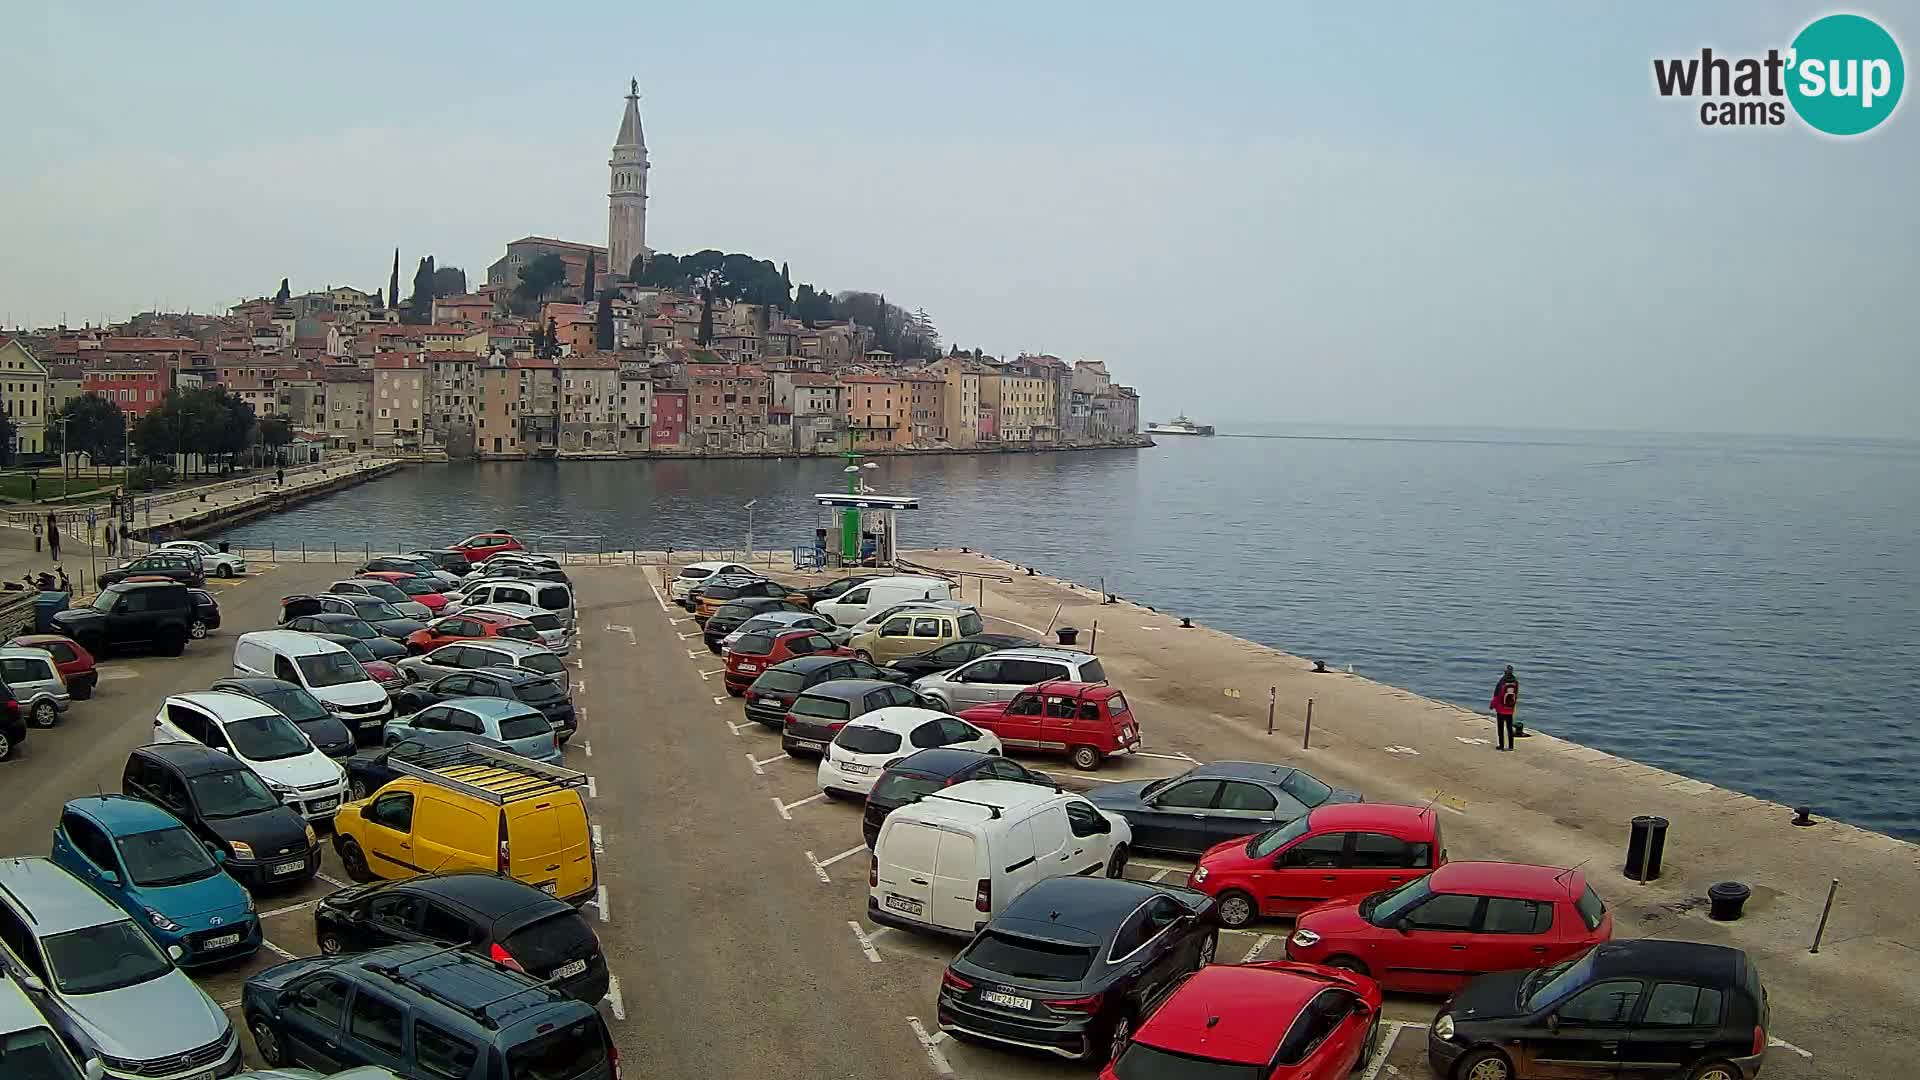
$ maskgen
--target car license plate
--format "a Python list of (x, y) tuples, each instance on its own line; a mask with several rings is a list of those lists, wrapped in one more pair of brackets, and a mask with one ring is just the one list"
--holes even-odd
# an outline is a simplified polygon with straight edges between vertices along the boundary
[(235, 933), (207, 939), (201, 947), (205, 950), (216, 950), (238, 944), (241, 940), (242, 934)]
[(751, 672), (756, 672), (760, 670), (760, 664), (749, 662), (739, 662), (738, 665), (739, 670), (744, 673)]
[(273, 866), (271, 871), (272, 875), (283, 875), (298, 872), (305, 868), (305, 861), (297, 861), (282, 863)]
[(921, 901), (890, 894), (884, 897), (885, 907), (918, 917), (923, 914), (924, 907)]
[(557, 895), (557, 882), (548, 882), (540, 885), (540, 890), (548, 895), (553, 896)]
[(985, 1002), (1023, 1011), (1031, 1011), (1034, 1001), (1028, 997), (1020, 996), (997, 991), (981, 991), (980, 998)]
[(845, 772), (852, 775), (868, 775), (871, 771), (871, 767), (867, 765), (854, 762), (840, 762), (839, 767)]
[(312, 810), (316, 812), (321, 812), (331, 810), (335, 808), (339, 801), (337, 797), (330, 797), (312, 801), (310, 805)]
[(188, 1080), (214, 1080), (216, 1074), (214, 1070), (207, 1070), (193, 1076)]
[(587, 962), (583, 958), (563, 965), (553, 970), (549, 978), (568, 978), (582, 973), (586, 970)]
[(379, 727), (384, 723), (383, 719), (376, 718), (376, 719), (363, 720), (358, 724), (362, 728), (372, 728)]
[(826, 743), (821, 740), (810, 739), (795, 737), (792, 740), (796, 745), (817, 750), (824, 750)]

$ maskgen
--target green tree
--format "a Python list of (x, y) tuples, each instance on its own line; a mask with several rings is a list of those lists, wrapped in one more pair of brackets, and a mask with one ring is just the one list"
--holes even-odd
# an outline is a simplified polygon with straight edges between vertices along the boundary
[(106, 399), (97, 393), (88, 393), (72, 400), (50, 418), (49, 433), (65, 427), (68, 450), (85, 453), (95, 464), (118, 464), (122, 453), (126, 428), (126, 417), (119, 404)]
[(544, 301), (551, 290), (565, 280), (566, 270), (564, 262), (558, 254), (547, 254), (534, 259), (520, 269), (518, 282), (513, 291), (514, 297), (530, 311)]
[(584, 303), (591, 302), (595, 299), (596, 279), (597, 253), (590, 251), (587, 256), (582, 295)]
[(434, 256), (429, 255), (420, 260), (413, 281), (413, 292), (409, 300), (409, 320), (416, 324), (428, 324), (431, 320), (435, 280)]
[(714, 297), (714, 287), (710, 278), (701, 282), (700, 293), (702, 305), (698, 329), (697, 344), (703, 346), (708, 345), (711, 341), (713, 330), (712, 304)]
[(545, 333), (547, 358), (557, 358), (560, 354), (560, 348), (557, 335), (556, 317), (550, 315), (547, 320)]
[(283, 304), (289, 301), (290, 297), (290, 292), (289, 279), (284, 277), (281, 281), (277, 292), (274, 299), (276, 303)]
[(596, 315), (595, 337), (597, 349), (604, 352), (612, 351), (616, 348), (615, 331), (611, 298), (603, 295), (599, 300)]
[(14, 460), (17, 431), (11, 417), (0, 411), (0, 464), (12, 464)]
[(387, 297), (389, 301), (396, 309), (400, 303), (399, 250), (397, 246), (394, 251), (390, 280), (387, 292)]
[(458, 267), (447, 266), (435, 268), (432, 295), (435, 297), (460, 295), (467, 293), (467, 279), (464, 270)]

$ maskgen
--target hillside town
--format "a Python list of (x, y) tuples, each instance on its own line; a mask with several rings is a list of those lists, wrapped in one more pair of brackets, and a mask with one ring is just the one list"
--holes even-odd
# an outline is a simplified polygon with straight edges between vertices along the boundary
[(605, 247), (529, 235), (512, 241), (471, 290), (463, 272), (423, 257), (403, 300), (398, 250), (385, 289), (335, 286), (295, 294), (289, 287), (212, 314), (145, 312), (111, 326), (0, 331), (0, 361), (13, 455), (28, 458), (61, 452), (59, 418), (87, 394), (116, 404), (130, 426), (176, 393), (215, 387), (285, 425), (296, 450), (385, 451), (433, 459), (1012, 451), (1142, 444), (1137, 392), (1114, 382), (1104, 363), (1039, 354), (1000, 358), (942, 345), (925, 311), (907, 313), (871, 293), (828, 294), (803, 283), (795, 294), (785, 266), (711, 251), (676, 259), (645, 246), (648, 158), (633, 87), (610, 158), (609, 233)]

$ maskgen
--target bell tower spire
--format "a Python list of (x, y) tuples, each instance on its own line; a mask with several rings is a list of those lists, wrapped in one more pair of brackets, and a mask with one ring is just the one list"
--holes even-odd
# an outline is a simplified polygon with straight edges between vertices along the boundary
[(648, 159), (639, 111), (638, 79), (631, 79), (622, 120), (610, 157), (609, 222), (609, 277), (623, 279), (629, 275), (633, 259), (647, 253), (645, 241)]

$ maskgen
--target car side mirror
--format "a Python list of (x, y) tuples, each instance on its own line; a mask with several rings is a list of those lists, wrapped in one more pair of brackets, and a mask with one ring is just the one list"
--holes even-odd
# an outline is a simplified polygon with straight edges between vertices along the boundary
[(113, 886), (117, 886), (120, 880), (117, 872), (109, 870), (102, 870), (99, 876), (103, 884)]
[(1557, 1012), (1553, 1013), (1549, 1013), (1545, 1019), (1546, 1028), (1551, 1032), (1557, 1033), (1560, 1023)]
[(1395, 922), (1394, 929), (1403, 936), (1410, 935), (1412, 926), (1409, 918), (1403, 918)]
[(220, 865), (224, 865), (228, 860), (228, 855), (225, 850), (215, 849), (212, 853), (214, 862)]
[(1097, 818), (1096, 829), (1097, 833), (1108, 834), (1112, 832), (1112, 823), (1104, 816)]
[(98, 1056), (88, 1059), (83, 1069), (85, 1080), (104, 1080), (105, 1076), (104, 1066)]
[(24, 971), (19, 973), (18, 978), (21, 986), (28, 991), (39, 993), (45, 992), (46, 988), (45, 983), (36, 975)]

